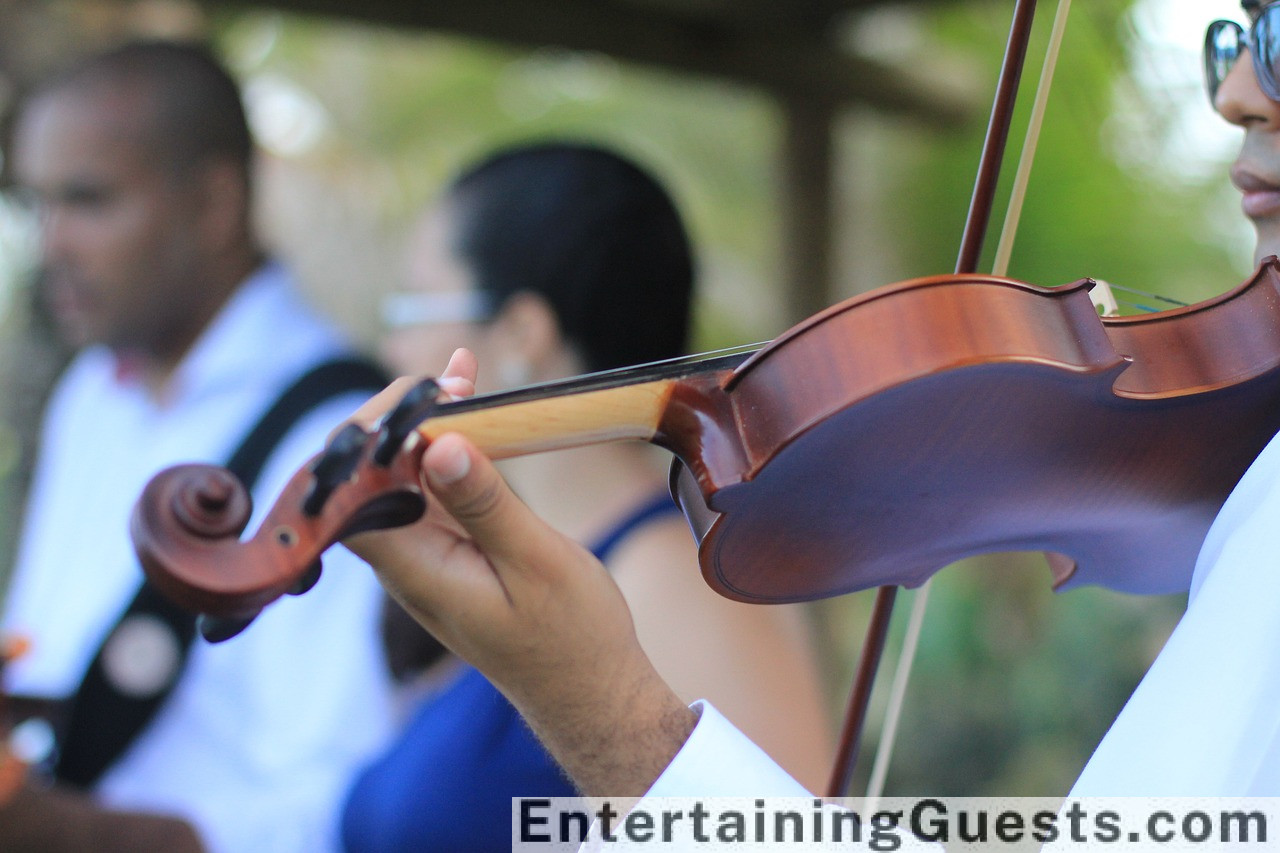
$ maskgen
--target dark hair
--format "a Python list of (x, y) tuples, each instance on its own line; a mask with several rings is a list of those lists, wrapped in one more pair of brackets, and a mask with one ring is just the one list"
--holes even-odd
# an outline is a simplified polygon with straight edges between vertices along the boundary
[(79, 60), (42, 84), (34, 94), (35, 98), (67, 92), (89, 92), (134, 87), (150, 99), (149, 126), (143, 129), (144, 138), (153, 146), (155, 155), (173, 168), (184, 169), (215, 159), (226, 159), (242, 167), (248, 178), (253, 155), (253, 145), (237, 83), (206, 46), (193, 42), (163, 41), (133, 41)]
[(686, 353), (694, 268), (685, 229), (670, 198), (656, 180), (636, 165), (603, 148), (575, 143), (540, 143), (503, 150), (463, 173), (451, 186), (448, 196), (454, 220), (453, 251), (469, 268), (479, 289), (498, 306), (516, 292), (532, 292), (546, 299), (559, 319), (561, 334), (578, 349), (589, 371), (601, 370), (675, 357)]

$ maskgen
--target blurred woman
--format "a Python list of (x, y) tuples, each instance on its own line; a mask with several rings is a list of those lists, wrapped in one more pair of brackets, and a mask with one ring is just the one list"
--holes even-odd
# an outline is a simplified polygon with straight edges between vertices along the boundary
[[(693, 264), (685, 230), (669, 197), (652, 177), (615, 153), (587, 145), (548, 142), (499, 152), (462, 174), (418, 223), (409, 246), (409, 289), (386, 300), (384, 359), (406, 375), (438, 372), (459, 345), (475, 351), (482, 369), (477, 390), (487, 392), (679, 356), (687, 350)], [(641, 644), (661, 674), (687, 699), (708, 698), (805, 784), (820, 787), (829, 765), (828, 721), (802, 614), (792, 607), (743, 605), (720, 597), (704, 585), (689, 527), (667, 493), (667, 455), (646, 444), (625, 441), (504, 461), (504, 474), (536, 513), (591, 549), (612, 573), (630, 605)], [(504, 699), (473, 669), (438, 661), (430, 667), (432, 691), (417, 709), (399, 742), (355, 782), (344, 820), (344, 836), (350, 850), (445, 849), (509, 849), (509, 797), (568, 795), (567, 784)], [(390, 629), (392, 660), (400, 670), (416, 669), (433, 656), (422, 631), (393, 610)], [(486, 821), (494, 837), (482, 842), (473, 832)]]

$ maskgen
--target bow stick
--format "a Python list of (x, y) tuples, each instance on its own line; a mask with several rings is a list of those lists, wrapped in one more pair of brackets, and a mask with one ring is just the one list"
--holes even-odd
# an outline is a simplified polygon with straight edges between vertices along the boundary
[[(976, 272), (988, 227), (1035, 12), (1036, 0), (1017, 0), (955, 270), (956, 274)], [(884, 648), (898, 587), (883, 587), (878, 590), (842, 730), (837, 758), (827, 789), (827, 796), (840, 797), (848, 792), (874, 680)], [(1005, 275), (1029, 176), (1031, 160), (1042, 123), (1043, 115), (1069, 8), (1069, 0), (1060, 0), (1048, 48), (996, 258), (995, 275)], [(877, 797), (882, 788), (911, 665), (923, 623), (930, 581), (925, 583), (917, 593), (894, 684), (868, 796)]]
[[(1013, 185), (1008, 209), (993, 263), (993, 275), (1006, 276), (1034, 157), (1070, 9), (1070, 0), (1059, 1)], [(881, 797), (903, 708), (906, 689), (922, 631), (932, 577), (914, 595), (908, 624), (890, 692), (885, 720), (868, 784), (867, 797), (873, 799)], [(1110, 291), (1108, 287), (1105, 294), (1110, 298)]]

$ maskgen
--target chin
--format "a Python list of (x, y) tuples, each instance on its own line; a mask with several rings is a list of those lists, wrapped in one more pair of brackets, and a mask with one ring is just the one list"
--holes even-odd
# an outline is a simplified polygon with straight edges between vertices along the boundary
[(63, 322), (55, 322), (55, 333), (62, 344), (73, 349), (79, 349), (99, 343), (101, 341), (91, 331), (80, 325)]
[(1264, 258), (1275, 255), (1280, 257), (1280, 226), (1256, 229), (1256, 246), (1254, 256), (1255, 265), (1261, 262)]

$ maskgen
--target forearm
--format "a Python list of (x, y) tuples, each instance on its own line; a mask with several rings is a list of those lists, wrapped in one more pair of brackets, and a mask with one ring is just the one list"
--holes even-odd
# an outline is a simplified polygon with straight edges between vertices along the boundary
[(512, 698), (532, 729), (585, 795), (604, 797), (642, 797), (686, 742), (698, 720), (698, 713), (685, 705), (645, 660), (642, 666), (616, 672), (626, 677), (615, 686), (599, 684), (565, 692), (571, 695), (532, 697), (518, 695)]

